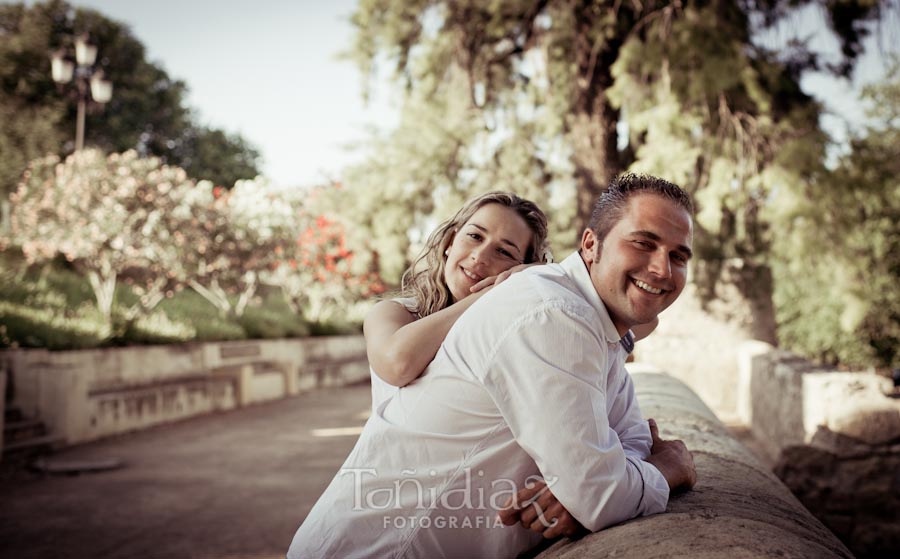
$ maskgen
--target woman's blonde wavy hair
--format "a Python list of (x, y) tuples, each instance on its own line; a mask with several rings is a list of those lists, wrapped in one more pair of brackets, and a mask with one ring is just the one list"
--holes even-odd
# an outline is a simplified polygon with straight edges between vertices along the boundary
[(547, 263), (552, 261), (547, 239), (548, 229), (547, 218), (541, 209), (534, 203), (509, 192), (493, 191), (471, 199), (450, 219), (444, 222), (430, 235), (422, 252), (404, 273), (401, 280), (401, 296), (414, 298), (417, 303), (417, 314), (421, 318), (443, 309), (451, 304), (452, 296), (444, 278), (446, 257), (445, 253), (452, 242), (457, 231), (482, 207), (488, 204), (498, 204), (514, 211), (525, 221), (532, 233), (532, 240), (525, 254), (524, 263)]

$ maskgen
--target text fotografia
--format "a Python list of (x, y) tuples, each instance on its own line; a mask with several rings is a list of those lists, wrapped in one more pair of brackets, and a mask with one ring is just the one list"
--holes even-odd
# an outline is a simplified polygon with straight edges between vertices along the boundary
[[(432, 510), (436, 508), (448, 511), (498, 511), (506, 507), (521, 508), (533, 503), (543, 492), (549, 490), (559, 478), (546, 479), (537, 475), (528, 476), (524, 482), (502, 478), (488, 481), (484, 479), (484, 472), (480, 470), (474, 473), (467, 467), (458, 474), (464, 485), (450, 489), (445, 489), (448, 484), (437, 479), (438, 472), (432, 469), (428, 473), (431, 483), (423, 482), (415, 469), (403, 470), (400, 477), (394, 479), (390, 484), (375, 488), (378, 471), (374, 468), (343, 468), (338, 474), (342, 476), (351, 475), (354, 486), (353, 511), (370, 510)], [(520, 502), (517, 495), (520, 490), (533, 487), (541, 480), (547, 484), (542, 491), (525, 502)], [(494, 515), (485, 515), (490, 523), (486, 524), (476, 516), (474, 520), (469, 520), (471, 527), (483, 527), (493, 524)], [(385, 518), (402, 519), (403, 523), (422, 522), (423, 518), (398, 516)], [(447, 528), (451, 520), (463, 521), (454, 517), (447, 517)], [(472, 523), (477, 521), (482, 523), (476, 526)]]
[(407, 529), (408, 528), (415, 529), (419, 528), (424, 529), (434, 528), (439, 529), (467, 529), (500, 528), (504, 526), (497, 515), (490, 515), (486, 516), (480, 515), (470, 516), (466, 515), (461, 517), (440, 515), (436, 516), (394, 516), (384, 515), (383, 520), (383, 528)]

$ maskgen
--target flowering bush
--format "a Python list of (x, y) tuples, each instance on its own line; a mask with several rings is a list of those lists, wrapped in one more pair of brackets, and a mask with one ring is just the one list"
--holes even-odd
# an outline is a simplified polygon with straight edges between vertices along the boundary
[(326, 319), (337, 308), (346, 308), (355, 301), (381, 293), (386, 289), (377, 274), (366, 270), (354, 270), (354, 255), (347, 247), (344, 227), (335, 216), (315, 215), (300, 210), (295, 221), (300, 225), (295, 241), (288, 248), (279, 247), (277, 254), (280, 258), (265, 277), (266, 283), (279, 286), (292, 309), (312, 320)]
[(173, 209), (173, 202), (190, 196), (194, 186), (181, 168), (164, 166), (155, 158), (141, 158), (133, 151), (105, 156), (97, 150), (83, 150), (61, 161), (56, 155), (35, 160), (25, 172), (16, 192), (11, 197), (10, 238), (3, 244), (19, 244), (29, 264), (43, 261), (60, 254), (78, 270), (88, 277), (100, 311), (110, 319), (117, 279), (124, 274), (140, 297), (140, 307), (149, 311), (165, 294), (178, 287), (179, 279), (168, 271), (175, 255), (166, 247), (172, 234), (168, 215)]
[(139, 158), (134, 151), (106, 156), (95, 150), (84, 150), (63, 160), (53, 156), (33, 161), (12, 198), (10, 237), (0, 240), (0, 251), (7, 245), (19, 245), (29, 265), (62, 255), (80, 273), (88, 278), (101, 313), (111, 326), (117, 282), (125, 281), (139, 300), (124, 312), (125, 328), (152, 315), (153, 309), (163, 300), (188, 285), (223, 313), (240, 318), (261, 282), (280, 287), (293, 311), (316, 320), (385, 289), (377, 275), (370, 272), (372, 259), (360, 249), (356, 254), (348, 248), (346, 230), (335, 212), (313, 208), (318, 190), (275, 190), (265, 179), (238, 182), (230, 192), (207, 181), (193, 183), (180, 168), (161, 165), (157, 158)]
[[(259, 275), (274, 267), (278, 256), (293, 237), (295, 211), (290, 197), (276, 191), (262, 177), (252, 181), (238, 181), (232, 191), (218, 190), (205, 180), (198, 184), (197, 189), (203, 192), (204, 201), (192, 207), (191, 221), (179, 237), (178, 244), (181, 254), (181, 265), (179, 272), (193, 288), (223, 312), (241, 316), (259, 284)], [(236, 304), (232, 305), (229, 295), (239, 294)]]

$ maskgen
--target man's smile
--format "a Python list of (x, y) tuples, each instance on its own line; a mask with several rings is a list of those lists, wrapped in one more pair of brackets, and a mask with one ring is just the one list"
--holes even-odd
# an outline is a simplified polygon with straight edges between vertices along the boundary
[(654, 287), (640, 280), (634, 278), (630, 278), (633, 284), (642, 290), (648, 293), (655, 295), (659, 295), (669, 291), (664, 289)]

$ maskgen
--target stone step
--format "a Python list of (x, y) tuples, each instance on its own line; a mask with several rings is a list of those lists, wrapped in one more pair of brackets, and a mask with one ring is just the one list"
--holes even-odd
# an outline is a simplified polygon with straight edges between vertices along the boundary
[(18, 420), (5, 422), (3, 431), (4, 431), (3, 441), (7, 444), (14, 442), (43, 436), (47, 434), (47, 429), (45, 425), (42, 421), (35, 419), (22, 419)]
[(38, 437), (35, 437), (8, 443), (4, 441), (3, 450), (4, 459), (11, 455), (31, 455), (48, 452), (61, 445), (63, 441), (61, 436), (49, 434)]
[(4, 422), (7, 423), (16, 421), (20, 421), (26, 419), (20, 408), (16, 406), (7, 406), (4, 410)]

